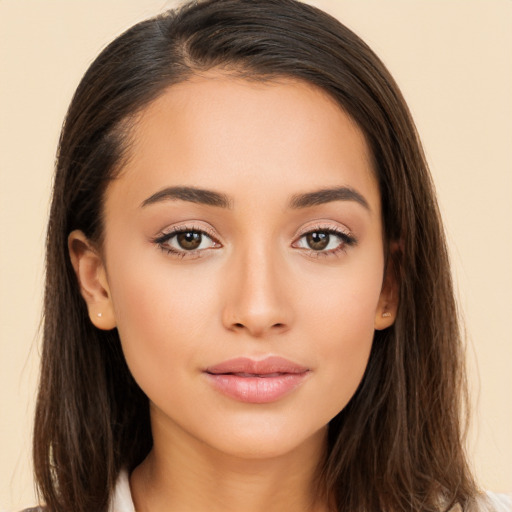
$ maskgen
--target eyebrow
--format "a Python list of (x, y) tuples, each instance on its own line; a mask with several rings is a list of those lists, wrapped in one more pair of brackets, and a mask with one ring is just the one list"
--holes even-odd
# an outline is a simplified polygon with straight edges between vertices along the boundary
[[(223, 208), (232, 208), (233, 201), (229, 196), (215, 191), (185, 186), (180, 186), (176, 187), (167, 187), (157, 192), (146, 199), (142, 202), (141, 207), (145, 207), (152, 204), (167, 200), (179, 200)], [(371, 210), (367, 201), (360, 193), (353, 189), (348, 187), (338, 187), (334, 188), (328, 188), (306, 193), (293, 195), (290, 200), (289, 205), (290, 209), (301, 209), (324, 204), (336, 201), (354, 201), (358, 203), (371, 212)]]
[(143, 207), (166, 200), (180, 200), (223, 208), (232, 208), (232, 201), (224, 194), (209, 190), (201, 189), (194, 187), (167, 187), (157, 192), (146, 199), (142, 202), (141, 207)]
[(307, 193), (294, 195), (290, 201), (290, 208), (295, 209), (301, 209), (324, 204), (335, 201), (355, 201), (369, 211), (371, 211), (370, 207), (367, 201), (360, 193), (353, 189), (348, 187), (337, 187), (335, 188), (331, 188), (323, 189)]

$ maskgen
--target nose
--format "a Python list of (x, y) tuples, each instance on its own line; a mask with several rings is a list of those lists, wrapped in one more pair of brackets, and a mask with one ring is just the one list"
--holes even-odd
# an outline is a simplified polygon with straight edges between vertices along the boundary
[(286, 271), (284, 262), (270, 250), (253, 251), (249, 250), (230, 261), (229, 280), (224, 284), (225, 295), (222, 319), (225, 328), (234, 332), (245, 333), (253, 337), (260, 338), (273, 334), (286, 332), (291, 327), (292, 319), (292, 304), (287, 298), (288, 292)]

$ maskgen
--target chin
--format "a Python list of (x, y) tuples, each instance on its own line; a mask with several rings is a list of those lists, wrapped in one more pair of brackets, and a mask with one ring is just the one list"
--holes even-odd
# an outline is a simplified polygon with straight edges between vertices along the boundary
[(293, 453), (311, 449), (313, 453), (318, 453), (319, 447), (324, 447), (327, 437), (327, 424), (315, 429), (304, 429), (297, 425), (292, 426), (261, 421), (242, 428), (240, 427), (228, 429), (223, 429), (219, 432), (210, 431), (208, 437), (202, 441), (217, 451), (229, 456), (242, 459), (261, 460), (283, 457)]

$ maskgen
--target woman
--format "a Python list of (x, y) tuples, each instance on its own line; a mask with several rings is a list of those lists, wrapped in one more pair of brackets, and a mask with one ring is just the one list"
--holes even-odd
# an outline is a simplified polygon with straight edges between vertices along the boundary
[(75, 93), (61, 137), (48, 239), (43, 365), (34, 436), (35, 467), (39, 486), (49, 510), (106, 510), (112, 508), (146, 510), (438, 510), (487, 506), (477, 493), (463, 453), (459, 415), (464, 379), (460, 341), (445, 244), (430, 178), (412, 120), (397, 87), (380, 61), (356, 35), (320, 11), (290, 0), (247, 1), (219, 0), (199, 3), (137, 25), (111, 44), (92, 65)]

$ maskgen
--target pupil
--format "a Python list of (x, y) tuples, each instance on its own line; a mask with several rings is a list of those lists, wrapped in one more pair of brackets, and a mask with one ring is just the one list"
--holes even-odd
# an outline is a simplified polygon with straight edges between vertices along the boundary
[(179, 246), (183, 249), (188, 250), (192, 250), (196, 249), (200, 246), (202, 239), (201, 233), (193, 232), (184, 232), (177, 235), (177, 239)]
[(314, 250), (320, 250), (325, 249), (329, 243), (329, 233), (321, 232), (314, 232), (308, 234), (306, 238), (307, 239), (307, 243), (310, 248)]

